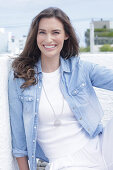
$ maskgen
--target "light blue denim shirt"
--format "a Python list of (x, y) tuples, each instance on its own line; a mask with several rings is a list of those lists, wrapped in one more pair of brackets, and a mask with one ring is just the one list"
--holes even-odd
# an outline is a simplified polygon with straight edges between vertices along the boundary
[[(60, 88), (62, 93), (64, 97), (68, 103), (70, 108), (78, 121), (84, 128), (84, 133), (87, 133), (89, 137), (93, 138), (97, 135), (102, 132), (103, 126), (102, 128), (101, 120), (103, 116), (103, 112), (95, 92), (93, 86), (100, 88), (111, 90), (113, 91), (113, 71), (99, 65), (80, 60), (80, 57), (72, 57), (66, 60), (60, 57), (60, 72), (61, 76), (60, 81)], [(41, 63), (40, 59), (35, 68), (36, 74), (38, 78), (38, 84), (29, 87), (24, 90), (19, 87), (24, 83), (24, 79), (18, 78), (14, 79), (14, 75), (13, 71), (10, 71), (9, 78), (9, 106), (11, 125), (12, 139), (12, 143), (13, 155), (16, 157), (21, 157), (28, 156), (30, 166), (30, 170), (36, 170), (36, 157), (49, 162), (37, 141), (37, 132), (38, 116), (38, 112), (40, 97), (42, 86), (42, 76)]]

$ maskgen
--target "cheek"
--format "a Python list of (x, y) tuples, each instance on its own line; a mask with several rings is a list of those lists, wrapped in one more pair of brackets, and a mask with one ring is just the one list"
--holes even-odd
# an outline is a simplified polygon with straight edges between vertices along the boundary
[(37, 36), (37, 46), (39, 43), (39, 38)]
[(43, 38), (39, 36), (37, 36), (37, 45), (41, 45), (40, 44), (43, 40)]
[(61, 46), (63, 46), (64, 42), (64, 40), (65, 39), (61, 38), (58, 40)]
[(58, 40), (62, 45), (64, 42), (64, 36), (63, 35), (59, 37)]

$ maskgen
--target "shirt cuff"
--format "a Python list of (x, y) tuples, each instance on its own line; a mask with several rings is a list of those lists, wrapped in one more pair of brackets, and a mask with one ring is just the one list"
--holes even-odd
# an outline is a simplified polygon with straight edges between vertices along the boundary
[(23, 157), (28, 156), (28, 152), (23, 150), (15, 149), (13, 149), (12, 152), (14, 157)]

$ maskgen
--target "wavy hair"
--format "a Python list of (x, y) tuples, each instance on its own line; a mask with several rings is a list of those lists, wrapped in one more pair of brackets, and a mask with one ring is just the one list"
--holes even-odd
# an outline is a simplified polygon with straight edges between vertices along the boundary
[(22, 78), (26, 81), (21, 85), (21, 88), (25, 88), (30, 86), (33, 85), (37, 84), (38, 81), (36, 80), (35, 75), (36, 74), (34, 69), (35, 65), (38, 61), (41, 55), (41, 52), (37, 44), (37, 35), (38, 31), (39, 23), (42, 18), (49, 18), (54, 17), (60, 20), (63, 25), (65, 32), (69, 37), (68, 39), (64, 41), (63, 47), (60, 53), (60, 54), (62, 57), (67, 59), (73, 56), (78, 56), (79, 50), (79, 46), (78, 39), (75, 32), (73, 27), (68, 16), (60, 9), (55, 7), (50, 7), (40, 12), (32, 21), (31, 25), (24, 48), (21, 54), (16, 58), (14, 60), (12, 64), (12, 66), (14, 70), (14, 77), (17, 78)]

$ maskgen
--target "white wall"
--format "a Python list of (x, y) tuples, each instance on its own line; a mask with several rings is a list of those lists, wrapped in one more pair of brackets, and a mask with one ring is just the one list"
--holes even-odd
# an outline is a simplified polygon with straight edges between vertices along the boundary
[(0, 170), (18, 170), (16, 161), (13, 157), (12, 154), (11, 141), (10, 124), (9, 115), (8, 98), (8, 79), (9, 65), (9, 58), (5, 56), (6, 57), (0, 57)]

